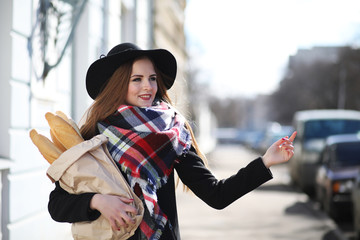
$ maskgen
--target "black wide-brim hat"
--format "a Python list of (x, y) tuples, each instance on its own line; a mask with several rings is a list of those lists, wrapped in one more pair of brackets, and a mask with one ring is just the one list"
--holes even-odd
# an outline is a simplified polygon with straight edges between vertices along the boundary
[(112, 75), (119, 66), (128, 61), (132, 60), (141, 56), (146, 56), (150, 58), (158, 69), (170, 78), (163, 79), (165, 85), (167, 89), (170, 89), (175, 81), (177, 69), (177, 63), (175, 58), (169, 51), (162, 49), (142, 50), (137, 46), (131, 43), (123, 43), (116, 46), (109, 51), (107, 55), (102, 57), (91, 64), (87, 72), (86, 79), (86, 88), (89, 95), (92, 99), (95, 99), (104, 87), (104, 85), (107, 81)]

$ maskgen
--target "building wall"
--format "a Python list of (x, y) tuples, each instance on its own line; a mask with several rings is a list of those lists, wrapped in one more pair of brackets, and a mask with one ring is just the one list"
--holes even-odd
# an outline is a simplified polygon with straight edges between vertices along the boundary
[[(49, 129), (44, 116), (46, 112), (60, 110), (64, 112), (78, 123), (92, 101), (88, 96), (85, 88), (85, 77), (87, 69), (91, 63), (99, 58), (101, 54), (106, 54), (110, 48), (121, 42), (128, 41), (134, 42), (144, 48), (159, 47), (166, 48), (174, 53), (178, 61), (179, 67), (177, 83), (173, 92), (185, 100), (186, 90), (181, 82), (185, 77), (185, 64), (186, 60), (185, 43), (183, 33), (183, 13), (185, 1), (129, 0), (89, 0), (77, 26), (76, 32), (72, 43), (61, 62), (55, 69), (51, 70), (45, 81), (36, 79), (34, 68), (27, 49), (28, 38), (31, 34), (39, 0), (1, 0), (0, 5), (0, 72), (0, 155), (1, 219), (1, 238), (14, 240), (21, 239), (71, 239), (70, 224), (56, 222), (51, 219), (47, 210), (47, 205), (50, 191), (55, 187), (46, 176), (46, 170), (49, 165), (34, 146), (29, 137), (29, 130), (35, 128), (41, 133), (49, 137)], [(159, 16), (154, 17), (153, 13), (164, 15), (163, 21)]]
[(153, 48), (164, 48), (173, 53), (177, 61), (178, 67), (176, 80), (173, 87), (169, 91), (170, 96), (177, 107), (184, 115), (189, 116), (189, 101), (187, 83), (187, 68), (186, 66), (188, 58), (186, 51), (186, 45), (184, 29), (184, 18), (185, 20), (184, 12), (186, 5), (186, 0), (171, 0), (167, 1), (159, 0), (154, 0), (154, 31)]
[(56, 109), (62, 109), (66, 112), (70, 110), (71, 76), (71, 52), (68, 52), (56, 70), (50, 73), (46, 82), (39, 81), (35, 78), (27, 47), (27, 40), (31, 33), (32, 23), (35, 16), (33, 10), (38, 2), (23, 0), (2, 0), (0, 6), (2, 18), (1, 25), (1, 51), (5, 56), (0, 58), (1, 74), (1, 103), (0, 107), (1, 111), (0, 138), (1, 145), (0, 155), (4, 162), (9, 163), (9, 170), (2, 172), (2, 207), (1, 211), (2, 239), (50, 239), (54, 236), (63, 236), (58, 239), (64, 239), (63, 229), (69, 229), (64, 225), (59, 226), (51, 220), (47, 211), (47, 204), (49, 193), (53, 187), (45, 173), (48, 165), (32, 145), (28, 133), (30, 128), (36, 128), (42, 133), (47, 134), (44, 113)]

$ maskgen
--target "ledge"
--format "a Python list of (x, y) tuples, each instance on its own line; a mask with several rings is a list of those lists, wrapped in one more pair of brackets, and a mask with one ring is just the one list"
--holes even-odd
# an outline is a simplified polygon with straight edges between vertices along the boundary
[(9, 160), (1, 158), (0, 159), (0, 171), (2, 170), (9, 169), (14, 163)]

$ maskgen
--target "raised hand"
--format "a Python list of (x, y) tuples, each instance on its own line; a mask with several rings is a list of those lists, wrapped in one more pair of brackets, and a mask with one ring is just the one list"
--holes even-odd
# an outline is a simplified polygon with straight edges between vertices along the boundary
[(294, 154), (294, 149), (293, 142), (297, 133), (295, 130), (295, 133), (294, 131), (290, 137), (291, 138), (285, 137), (281, 139), (280, 139), (271, 145), (267, 150), (263, 157), (263, 161), (266, 167), (269, 168), (273, 165), (279, 164), (282, 163), (289, 161)]

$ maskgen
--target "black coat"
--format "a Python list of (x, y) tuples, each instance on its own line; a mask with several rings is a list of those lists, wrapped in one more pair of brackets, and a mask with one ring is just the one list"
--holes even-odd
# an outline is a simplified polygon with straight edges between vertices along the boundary
[[(245, 194), (251, 191), (272, 178), (272, 174), (265, 166), (261, 158), (256, 159), (240, 170), (235, 174), (226, 179), (221, 180), (217, 180), (209, 170), (204, 165), (201, 159), (194, 151), (190, 151), (188, 154), (181, 156), (175, 164), (175, 168), (179, 177), (185, 185), (189, 187), (191, 191), (210, 206), (216, 209), (222, 209), (230, 204)], [(69, 194), (56, 183), (55, 189), (51, 192), (48, 207), (49, 213), (54, 220), (60, 222), (68, 222), (91, 221), (97, 219), (100, 215), (99, 211), (90, 210), (90, 200), (95, 193), (86, 193), (77, 195)], [(175, 193), (174, 174), (172, 172), (167, 183), (162, 188), (157, 191), (158, 202), (161, 209), (167, 216), (172, 226), (171, 230), (168, 224), (161, 238), (165, 240), (180, 239), (179, 227), (177, 213)], [(131, 240), (137, 239), (137, 233), (131, 238)]]

